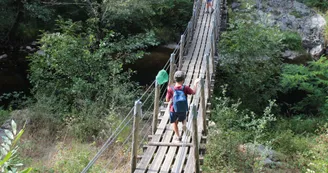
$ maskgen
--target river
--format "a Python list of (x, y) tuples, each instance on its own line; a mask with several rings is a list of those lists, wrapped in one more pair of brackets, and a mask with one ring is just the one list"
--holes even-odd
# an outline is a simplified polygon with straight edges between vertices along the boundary
[[(29, 95), (31, 87), (28, 78), (28, 62), (25, 57), (28, 55), (27, 51), (17, 50), (14, 49), (9, 51), (2, 51), (0, 55), (0, 96), (6, 93), (10, 93), (16, 91), (20, 92), (21, 91)], [(126, 65), (124, 68), (134, 70), (136, 73), (132, 76), (131, 80), (137, 82), (142, 86), (146, 86), (153, 82), (159, 70), (161, 70), (169, 59), (170, 55), (174, 50), (168, 46), (160, 46), (147, 50), (148, 53), (142, 58), (138, 60), (133, 64)], [(0, 107), (8, 104), (8, 100), (6, 101), (0, 99)]]

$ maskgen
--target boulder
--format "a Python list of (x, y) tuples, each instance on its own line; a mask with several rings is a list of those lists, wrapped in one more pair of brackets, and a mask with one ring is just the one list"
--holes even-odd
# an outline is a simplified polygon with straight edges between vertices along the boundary
[(238, 10), (241, 5), (241, 3), (237, 2), (233, 2), (231, 5), (232, 10), (234, 11)]
[(285, 160), (285, 156), (273, 150), (266, 146), (260, 144), (256, 144), (248, 143), (247, 144), (239, 145), (238, 149), (241, 153), (248, 154), (251, 156), (256, 157), (256, 160), (259, 160), (261, 164), (265, 167), (271, 167), (278, 166), (282, 166), (283, 164), (282, 162)]
[[(326, 25), (326, 20), (321, 15), (316, 13), (315, 11), (308, 7), (304, 4), (296, 1), (297, 0), (269, 0), (265, 1), (261, 0), (257, 0), (257, 15), (258, 21), (263, 22), (267, 25), (272, 26), (278, 26), (281, 30), (298, 32), (302, 38), (302, 42), (303, 46), (307, 52), (311, 54), (312, 57), (316, 58), (320, 56), (324, 51), (324, 42), (325, 42), (323, 33)], [(292, 60), (295, 55), (291, 53), (292, 57), (285, 57)]]

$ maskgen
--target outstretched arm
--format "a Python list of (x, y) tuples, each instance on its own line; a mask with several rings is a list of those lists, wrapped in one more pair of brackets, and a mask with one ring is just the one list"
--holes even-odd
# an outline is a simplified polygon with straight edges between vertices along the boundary
[(198, 77), (196, 80), (195, 78), (194, 85), (194, 89), (193, 90), (195, 95), (197, 92), (198, 84), (200, 81), (200, 80)]

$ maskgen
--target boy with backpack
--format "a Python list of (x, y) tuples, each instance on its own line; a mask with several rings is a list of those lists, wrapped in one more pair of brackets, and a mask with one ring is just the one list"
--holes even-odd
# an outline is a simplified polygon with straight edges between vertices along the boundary
[(209, 13), (209, 8), (211, 8), (211, 13), (215, 12), (214, 11), (213, 4), (212, 5), (212, 0), (206, 0), (206, 10), (207, 8), (206, 13)]
[(197, 84), (199, 81), (199, 79), (195, 79), (194, 90), (192, 89), (188, 86), (184, 85), (185, 77), (185, 73), (181, 71), (177, 71), (174, 75), (174, 79), (176, 83), (172, 86), (168, 87), (167, 93), (166, 96), (166, 101), (169, 102), (172, 98), (172, 101), (170, 105), (170, 122), (172, 125), (176, 136), (175, 139), (181, 141), (183, 137), (179, 135), (178, 122), (182, 122), (183, 123), (183, 127), (182, 128), (185, 133), (186, 131), (186, 114), (188, 110), (188, 104), (187, 95), (193, 95), (196, 93), (197, 89)]

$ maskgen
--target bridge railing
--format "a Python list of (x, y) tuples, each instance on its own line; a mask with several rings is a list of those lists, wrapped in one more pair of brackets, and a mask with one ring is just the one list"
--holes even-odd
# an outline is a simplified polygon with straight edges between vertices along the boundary
[[(167, 105), (164, 101), (164, 98), (166, 91), (165, 85), (160, 86), (155, 79), (145, 92), (139, 98), (135, 103), (134, 107), (130, 109), (129, 113), (123, 118), (111, 135), (81, 173), (86, 173), (96, 162), (101, 157), (107, 157), (103, 154), (110, 152), (112, 157), (106, 158), (107, 162), (101, 163), (103, 172), (110, 167), (111, 171), (114, 172), (120, 169), (125, 171), (130, 169), (131, 172), (134, 172), (137, 163), (139, 147), (142, 147), (147, 142), (149, 134), (154, 134), (157, 129), (158, 115), (161, 114)], [(202, 5), (204, 5), (201, 0), (195, 0), (194, 3), (192, 16), (185, 31), (184, 31), (178, 44), (172, 53), (170, 58), (164, 66), (164, 70), (170, 70), (169, 85), (173, 83), (173, 75), (176, 70), (182, 68), (184, 57), (190, 51), (189, 48), (193, 38)], [(210, 86), (211, 78), (210, 74), (214, 74), (214, 58), (219, 34), (218, 34), (220, 23), (221, 9), (221, 3), (216, 3), (216, 9), (212, 25), (214, 26), (212, 31), (211, 48), (206, 55), (207, 61), (206, 76), (202, 75), (201, 95), (198, 91), (198, 97), (202, 97), (201, 101), (203, 120), (203, 127), (206, 133), (205, 90), (205, 78), (208, 85), (208, 93), (210, 93)], [(192, 121), (188, 121), (188, 128), (191, 129), (191, 123), (195, 121), (193, 129), (197, 128), (197, 109), (193, 110), (196, 105), (191, 106)], [(131, 154), (131, 164), (126, 163), (126, 157), (127, 159), (130, 152)], [(213, 68), (209, 70), (209, 63), (211, 63)], [(195, 129), (193, 138), (197, 138), (199, 136), (195, 135)], [(197, 147), (195, 147), (194, 152), (198, 151)], [(152, 119), (152, 125), (149, 125)], [(194, 143), (194, 146), (199, 145)], [(194, 153), (196, 158), (197, 153)], [(133, 145), (128, 145), (130, 143)]]

